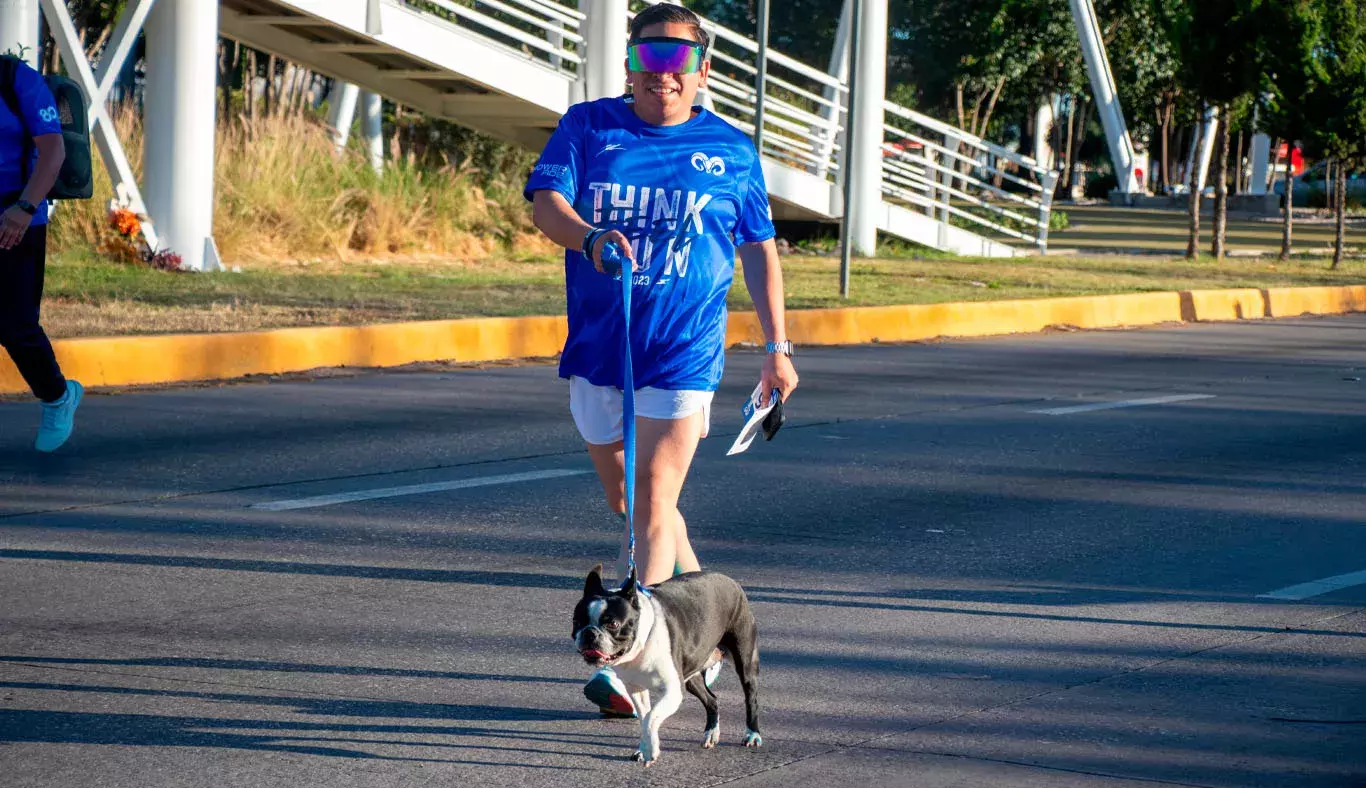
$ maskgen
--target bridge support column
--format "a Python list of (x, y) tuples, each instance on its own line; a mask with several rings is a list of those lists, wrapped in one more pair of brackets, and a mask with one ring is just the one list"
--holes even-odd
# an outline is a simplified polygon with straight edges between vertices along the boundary
[(382, 98), (380, 94), (363, 90), (360, 94), (361, 114), (361, 129), (364, 146), (372, 168), (377, 174), (382, 172), (384, 167), (384, 143), (382, 129)]
[(1200, 127), (1200, 136), (1197, 156), (1198, 160), (1194, 162), (1195, 170), (1192, 174), (1195, 190), (1202, 193), (1207, 183), (1209, 167), (1211, 162), (1219, 118), (1219, 112), (1217, 107), (1208, 107), (1205, 111), (1204, 120)]
[(144, 154), (147, 210), (161, 237), (161, 246), (181, 255), (183, 268), (200, 271), (220, 268), (213, 240), (215, 127), (218, 26), (218, 4), (201, 0), (159, 0), (147, 16), (145, 124)]
[(1249, 156), (1251, 160), (1251, 173), (1248, 194), (1261, 196), (1268, 194), (1268, 179), (1271, 142), (1269, 136), (1264, 133), (1257, 133), (1252, 139)]
[(582, 28), (585, 40), (586, 58), (583, 78), (586, 83), (586, 99), (590, 101), (602, 98), (621, 95), (625, 89), (626, 79), (625, 63), (629, 28), (627, 11), (628, 5), (627, 0), (580, 0), (579, 7), (587, 16)]
[(1125, 194), (1141, 194), (1144, 190), (1135, 173), (1135, 151), (1125, 123), (1115, 84), (1092, 0), (1069, 0), (1098, 110), (1106, 135), (1115, 171), (1119, 182), (1118, 191)]
[(348, 143), (351, 130), (354, 121), (359, 93), (359, 89), (354, 83), (336, 81), (328, 97), (329, 103), (328, 122), (333, 130), (333, 140), (338, 150), (344, 149)]
[(878, 220), (881, 204), (882, 166), (884, 134), (888, 16), (888, 0), (863, 0), (856, 29), (851, 32), (859, 38), (855, 50), (857, 57), (857, 82), (851, 105), (853, 131), (849, 173), (852, 204), (846, 214), (850, 220), (849, 236), (852, 253), (862, 256), (873, 256), (876, 251)]
[(32, 66), (36, 67), (38, 62), (39, 30), (39, 0), (0, 0), (0, 55), (9, 52), (17, 55), (22, 53), (25, 60)]

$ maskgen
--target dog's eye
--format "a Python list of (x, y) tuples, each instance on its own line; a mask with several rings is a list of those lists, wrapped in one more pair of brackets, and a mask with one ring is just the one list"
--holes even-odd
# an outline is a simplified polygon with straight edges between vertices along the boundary
[(620, 628), (620, 622), (615, 620), (604, 622), (604, 626), (608, 629), (614, 631)]

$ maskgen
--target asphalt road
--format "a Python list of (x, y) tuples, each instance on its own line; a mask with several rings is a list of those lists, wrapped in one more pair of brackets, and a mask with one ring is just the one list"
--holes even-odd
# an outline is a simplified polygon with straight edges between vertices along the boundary
[(36, 405), (0, 402), (0, 783), (9, 788), (209, 786), (832, 786), (1366, 786), (1366, 764), (1366, 315), (891, 346), (811, 349), (799, 356), (803, 382), (781, 436), (737, 458), (724, 458), (759, 359), (736, 353), (682, 503), (703, 562), (746, 585), (759, 619), (765, 747), (742, 749), (742, 699), (733, 673), (721, 678), (722, 747), (701, 751), (703, 712), (691, 698), (665, 728), (663, 760), (648, 772), (632, 762), (636, 723), (600, 720), (579, 695), (586, 672), (569, 639), (570, 614), (587, 568), (614, 555), (617, 534), (565, 409), (565, 388), (547, 365), (404, 373), (89, 396), (70, 446), (49, 457), (30, 451)]

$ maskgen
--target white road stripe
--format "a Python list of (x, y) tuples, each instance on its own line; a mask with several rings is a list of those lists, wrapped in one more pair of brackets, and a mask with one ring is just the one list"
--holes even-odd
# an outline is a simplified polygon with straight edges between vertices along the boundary
[(1301, 600), (1309, 598), (1356, 585), (1366, 584), (1366, 570), (1363, 570), (1295, 585), (1258, 595), (1258, 598), (1284, 600)]
[(253, 504), (247, 508), (268, 511), (281, 511), (319, 507), (342, 503), (454, 490), (563, 477), (587, 474), (589, 470), (545, 470), (531, 472), (472, 478), (453, 481), (355, 491), (351, 492)]
[(1033, 413), (1049, 415), (1059, 415), (1122, 408), (1165, 404), (1169, 403), (1214, 398), (1215, 395), (1197, 394), (1183, 394), (1179, 395), (1170, 395), (1158, 397), (1099, 403), (1031, 411)]

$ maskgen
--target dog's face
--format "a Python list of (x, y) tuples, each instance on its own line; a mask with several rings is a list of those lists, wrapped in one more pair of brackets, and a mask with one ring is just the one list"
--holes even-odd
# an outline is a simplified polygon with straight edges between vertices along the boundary
[(630, 650), (635, 642), (640, 618), (640, 602), (636, 584), (636, 574), (634, 569), (621, 589), (610, 590), (603, 586), (600, 564), (587, 577), (582, 598), (575, 608), (571, 635), (580, 653), (588, 664), (597, 667), (612, 665)]

